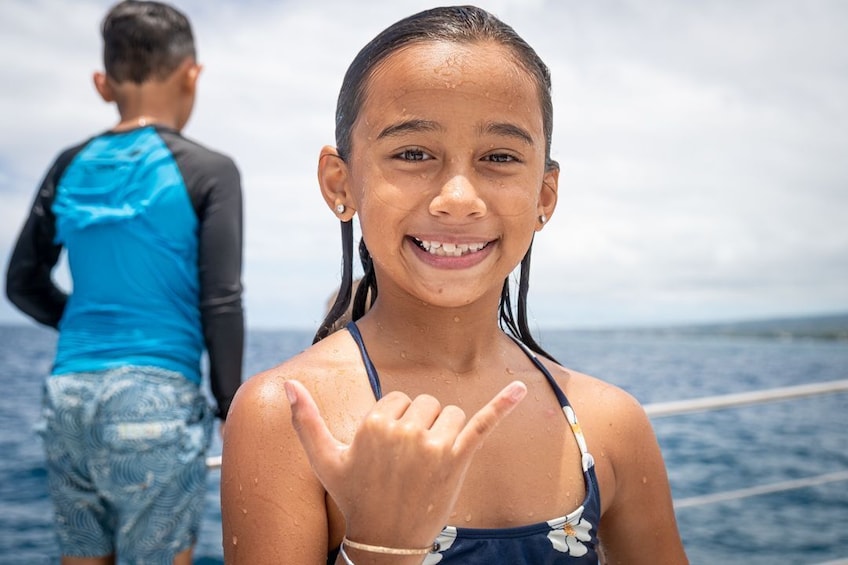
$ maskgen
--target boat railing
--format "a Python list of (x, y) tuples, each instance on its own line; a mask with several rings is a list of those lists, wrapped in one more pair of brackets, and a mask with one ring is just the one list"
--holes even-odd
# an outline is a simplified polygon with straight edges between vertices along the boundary
[(848, 379), (829, 381), (730, 394), (711, 396), (693, 399), (646, 404), (644, 408), (649, 417), (655, 418), (748, 405), (792, 399), (825, 394), (848, 392)]
[[(644, 408), (649, 418), (657, 418), (771, 402), (828, 394), (848, 392), (848, 379), (836, 380), (738, 393), (710, 396), (692, 399), (645, 404)], [(848, 479), (847, 472), (829, 473), (814, 477), (783, 482), (768, 486), (732, 491), (735, 495), (729, 499), (730, 492), (683, 499), (675, 503), (676, 508), (708, 503), (699, 501), (702, 499), (714, 502), (798, 488)], [(211, 469), (221, 468), (222, 455), (207, 457), (206, 464)]]

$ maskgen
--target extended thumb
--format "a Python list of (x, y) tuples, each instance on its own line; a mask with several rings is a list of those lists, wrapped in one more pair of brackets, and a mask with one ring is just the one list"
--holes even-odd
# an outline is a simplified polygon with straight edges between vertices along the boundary
[(321, 415), (317, 405), (306, 387), (301, 383), (295, 380), (289, 380), (284, 383), (286, 395), (291, 407), (293, 427), (313, 467), (322, 467), (322, 463), (326, 458), (339, 444), (329, 431)]

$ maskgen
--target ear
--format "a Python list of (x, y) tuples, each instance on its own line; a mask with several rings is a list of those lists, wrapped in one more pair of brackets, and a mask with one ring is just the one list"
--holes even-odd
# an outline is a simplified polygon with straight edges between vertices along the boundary
[(335, 215), (342, 221), (350, 221), (356, 212), (350, 192), (349, 179), (349, 171), (347, 163), (343, 160), (334, 147), (324, 146), (320, 153), (318, 167), (318, 180), (323, 198)]
[(181, 78), (181, 85), (184, 91), (193, 96), (195, 95), (198, 80), (202, 70), (203, 70), (203, 66), (190, 59), (188, 59), (182, 63), (180, 71)]
[(111, 84), (106, 74), (98, 71), (93, 74), (93, 80), (96, 91), (105, 102), (110, 103), (115, 101), (114, 94)]
[(558, 195), (558, 189), (559, 167), (550, 167), (544, 174), (538, 201), (537, 218), (545, 217), (544, 221), (538, 220), (536, 231), (540, 231), (551, 217), (556, 207)]

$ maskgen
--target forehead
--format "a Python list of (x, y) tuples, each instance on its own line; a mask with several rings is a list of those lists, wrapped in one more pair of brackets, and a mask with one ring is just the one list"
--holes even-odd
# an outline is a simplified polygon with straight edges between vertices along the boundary
[(530, 73), (519, 63), (510, 49), (494, 42), (457, 43), (441, 41), (415, 43), (397, 50), (375, 66), (365, 85), (363, 102), (359, 118), (366, 114), (369, 121), (380, 118), (389, 119), (391, 114), (437, 114), (449, 107), (464, 114), (499, 113), (501, 119), (508, 117), (512, 120), (525, 122), (529, 126), (542, 128), (542, 113), (539, 87)]

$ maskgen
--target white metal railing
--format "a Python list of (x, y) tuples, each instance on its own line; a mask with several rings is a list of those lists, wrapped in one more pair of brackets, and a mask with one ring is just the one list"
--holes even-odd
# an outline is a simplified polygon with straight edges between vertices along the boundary
[(848, 470), (822, 474), (812, 477), (807, 477), (764, 485), (735, 490), (690, 497), (674, 500), (674, 508), (678, 509), (740, 499), (764, 494), (768, 494), (825, 484), (833, 482), (848, 480)]
[[(838, 380), (762, 390), (705, 397), (693, 399), (646, 404), (644, 408), (649, 417), (656, 418), (756, 404), (834, 393), (848, 392), (848, 379)], [(746, 488), (678, 499), (674, 500), (674, 508), (678, 509), (740, 499), (760, 495), (780, 492), (848, 480), (847, 470)]]
[(848, 379), (838, 380), (762, 390), (705, 397), (694, 399), (653, 403), (644, 405), (645, 412), (652, 418), (661, 417), (747, 405), (784, 400), (831, 393), (848, 392)]

